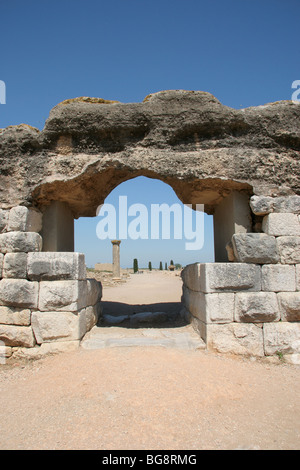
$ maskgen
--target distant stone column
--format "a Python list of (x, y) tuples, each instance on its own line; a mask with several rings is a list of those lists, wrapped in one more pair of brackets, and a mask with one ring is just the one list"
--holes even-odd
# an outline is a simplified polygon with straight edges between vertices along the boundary
[(120, 245), (121, 241), (119, 240), (112, 240), (113, 250), (113, 278), (121, 279), (120, 278)]

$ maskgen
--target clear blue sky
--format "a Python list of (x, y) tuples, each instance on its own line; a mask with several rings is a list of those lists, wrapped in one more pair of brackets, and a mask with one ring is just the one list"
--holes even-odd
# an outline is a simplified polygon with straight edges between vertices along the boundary
[[(0, 79), (6, 82), (6, 105), (0, 105), (0, 127), (22, 123), (26, 123), (42, 129), (52, 107), (64, 99), (80, 96), (91, 96), (128, 102), (140, 102), (149, 93), (167, 89), (203, 90), (212, 93), (225, 105), (238, 108), (258, 105), (278, 100), (291, 99), (291, 83), (300, 78), (300, 60), (299, 36), (300, 0), (172, 0), (97, 0), (13, 0), (1, 2), (0, 11), (1, 25), (0, 34), (1, 46)], [(92, 253), (86, 244), (89, 222), (85, 220), (85, 231), (76, 223), (76, 249), (86, 252), (88, 264)], [(184, 263), (188, 256), (185, 252), (180, 259)], [(142, 202), (142, 190), (136, 202)], [(162, 190), (155, 186), (153, 192)], [(145, 249), (150, 256), (151, 248)]]

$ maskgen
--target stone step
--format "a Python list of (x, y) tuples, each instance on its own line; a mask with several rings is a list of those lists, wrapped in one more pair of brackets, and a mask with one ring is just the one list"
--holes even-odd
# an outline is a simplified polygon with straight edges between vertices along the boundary
[(201, 349), (205, 349), (206, 345), (197, 333), (193, 329), (191, 325), (179, 328), (143, 328), (137, 329), (114, 327), (99, 327), (95, 326), (82, 340), (80, 346), (85, 349), (99, 349), (115, 347), (153, 347), (173, 348), (193, 350)]

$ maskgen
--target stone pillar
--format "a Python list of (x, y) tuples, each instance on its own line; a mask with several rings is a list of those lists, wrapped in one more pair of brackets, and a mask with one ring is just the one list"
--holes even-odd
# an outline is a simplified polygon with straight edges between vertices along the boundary
[(42, 229), (43, 247), (43, 251), (48, 252), (74, 252), (74, 220), (73, 215), (66, 203), (58, 201), (53, 201), (45, 210), (43, 214), (43, 225)]
[(228, 262), (228, 257), (226, 249), (226, 245), (231, 241), (232, 236), (236, 233), (246, 233), (252, 231), (252, 222), (249, 201), (248, 195), (240, 192), (234, 191), (219, 204), (214, 213), (214, 235), (215, 257), (215, 262)]
[(113, 250), (113, 278), (118, 279), (120, 279), (121, 276), (120, 271), (120, 245), (121, 241), (119, 240), (112, 240)]

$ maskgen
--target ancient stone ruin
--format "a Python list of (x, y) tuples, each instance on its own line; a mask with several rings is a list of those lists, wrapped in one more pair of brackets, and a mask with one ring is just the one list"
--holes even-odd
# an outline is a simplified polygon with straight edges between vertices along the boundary
[(161, 92), (150, 95), (141, 103), (121, 103), (92, 98), (81, 98), (64, 101), (52, 109), (42, 131), (23, 124), (0, 130), (0, 337), (3, 352), (6, 356), (26, 354), (33, 357), (43, 353), (75, 348), (101, 315), (101, 285), (94, 280), (87, 279), (84, 256), (74, 252), (74, 218), (96, 215), (97, 208), (119, 183), (141, 175), (162, 180), (172, 187), (182, 202), (188, 204), (204, 204), (205, 211), (214, 216), (215, 263), (198, 263), (195, 251), (195, 263), (186, 267), (182, 274), (184, 312), (209, 347), (217, 351), (268, 357), (277, 354), (296, 355), (300, 353), (300, 125), (300, 105), (291, 101), (284, 101), (238, 110), (224, 106), (208, 92), (180, 91)]

